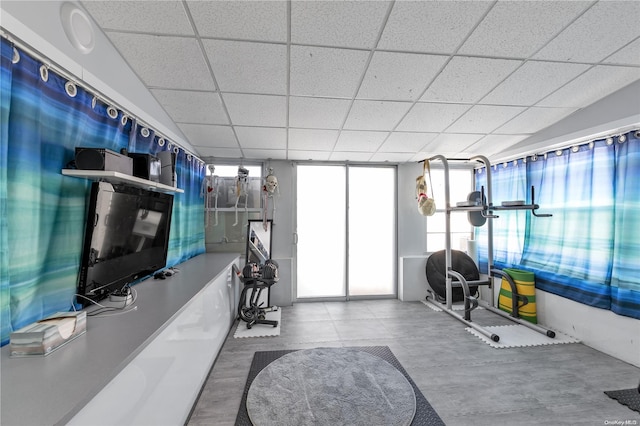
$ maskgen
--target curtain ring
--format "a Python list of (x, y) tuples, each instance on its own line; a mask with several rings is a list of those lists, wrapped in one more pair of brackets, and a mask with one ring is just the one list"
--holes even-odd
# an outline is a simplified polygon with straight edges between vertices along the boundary
[(109, 117), (113, 118), (111, 119), (116, 119), (118, 115), (118, 112), (116, 108), (112, 106), (108, 106), (107, 110), (106, 110)]
[(535, 162), (538, 160), (538, 155), (536, 154), (534, 154), (531, 158), (532, 161)]
[(635, 138), (640, 138), (640, 130), (636, 130), (634, 134)]
[(42, 64), (44, 65), (41, 65), (39, 70), (41, 79), (45, 82), (47, 82), (49, 77), (48, 73), (48, 69), (46, 65)]
[(13, 53), (12, 62), (14, 64), (18, 63), (20, 60), (20, 54), (18, 50), (14, 47), (13, 49)]
[(95, 96), (93, 96), (91, 104), (93, 110), (94, 109), (95, 109), (97, 102), (97, 97)]
[(143, 126), (140, 130), (140, 134), (145, 138), (149, 137), (150, 136), (150, 132), (148, 128), (144, 127)]
[(191, 154), (188, 154), (187, 157), (187, 161), (191, 162), (192, 158)]
[(179, 149), (178, 147), (174, 147), (173, 150), (173, 151), (175, 154), (179, 154)]
[(513, 166), (515, 166), (513, 167), (518, 166), (518, 161), (517, 159), (513, 161)]
[(124, 114), (123, 114), (121, 118), (121, 125), (124, 126), (127, 124), (128, 120), (128, 116)]
[(593, 141), (591, 141), (588, 146), (590, 147), (588, 148), (592, 150), (595, 146), (595, 142)]
[(579, 151), (580, 147), (576, 145), (577, 146), (573, 146), (571, 149), (571, 150), (573, 153), (577, 153)]
[(77, 94), (77, 88), (75, 84), (69, 81), (65, 84), (65, 89), (67, 94), (71, 97), (75, 97)]
[(606, 139), (606, 143), (609, 147), (610, 146), (613, 144), (613, 138), (611, 137), (607, 137)]
[(157, 141), (158, 145), (161, 147), (165, 145), (165, 139), (162, 137), (160, 137)]
[(618, 138), (618, 142), (620, 143), (624, 143), (626, 140), (626, 135), (619, 135)]
[(172, 148), (172, 144), (173, 143), (169, 142), (167, 144), (167, 149), (169, 152)]
[(508, 166), (508, 163), (507, 162), (503, 162), (502, 165), (502, 166), (505, 170)]
[(548, 153), (544, 153), (544, 155), (543, 156), (546, 161), (548, 158)]

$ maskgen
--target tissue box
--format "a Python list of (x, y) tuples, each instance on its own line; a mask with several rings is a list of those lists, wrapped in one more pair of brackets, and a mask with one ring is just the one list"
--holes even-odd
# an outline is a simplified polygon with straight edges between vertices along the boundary
[(86, 311), (78, 311), (76, 312), (60, 312), (24, 327), (10, 334), (10, 357), (38, 356), (45, 356), (67, 343), (73, 340), (86, 332)]

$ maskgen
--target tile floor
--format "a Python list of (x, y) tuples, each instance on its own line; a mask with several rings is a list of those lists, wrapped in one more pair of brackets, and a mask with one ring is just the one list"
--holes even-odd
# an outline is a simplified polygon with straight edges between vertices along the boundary
[[(282, 308), (281, 334), (277, 337), (234, 339), (235, 324), (229, 334), (191, 415), (188, 425), (209, 425), (222, 426), (234, 424), (254, 351), (352, 346), (388, 346), (447, 425), (539, 425), (546, 424), (589, 425), (640, 425), (640, 414), (607, 397), (602, 391), (637, 387), (640, 379), (640, 369), (581, 344), (564, 344), (522, 348), (494, 349), (465, 330), (465, 325), (443, 312), (436, 312), (419, 302), (402, 302), (398, 300), (301, 303)], [(484, 310), (473, 311), (472, 319), (482, 325), (504, 325), (512, 322)]]

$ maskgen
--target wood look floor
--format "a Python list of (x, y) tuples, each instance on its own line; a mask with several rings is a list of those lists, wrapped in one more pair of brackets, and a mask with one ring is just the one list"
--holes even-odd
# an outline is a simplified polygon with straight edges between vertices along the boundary
[[(496, 350), (465, 330), (465, 325), (443, 312), (436, 312), (420, 302), (402, 302), (398, 300), (367, 301), (300, 303), (282, 309), (281, 335), (277, 337), (238, 339), (233, 338), (234, 324), (195, 405), (188, 425), (234, 425), (253, 354), (257, 351), (322, 347), (388, 346), (430, 403), (447, 425), (541, 425), (545, 424), (590, 425), (640, 425), (640, 414), (606, 396), (603, 391), (638, 387), (640, 369), (582, 344), (564, 344)], [(485, 310), (473, 311), (473, 320), (484, 326), (514, 324)]]

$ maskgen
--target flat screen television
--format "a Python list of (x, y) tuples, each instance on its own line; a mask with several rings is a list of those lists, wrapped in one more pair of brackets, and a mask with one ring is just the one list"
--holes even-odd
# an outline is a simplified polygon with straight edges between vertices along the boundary
[(76, 302), (84, 307), (100, 300), (136, 281), (150, 275), (166, 266), (169, 235), (173, 202), (173, 195), (148, 190), (124, 184), (113, 184), (105, 182), (93, 182), (88, 208), (80, 272), (78, 280)]

